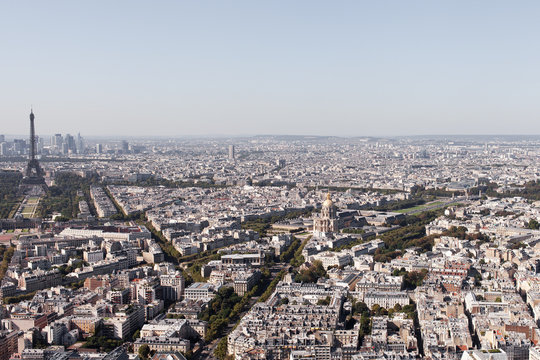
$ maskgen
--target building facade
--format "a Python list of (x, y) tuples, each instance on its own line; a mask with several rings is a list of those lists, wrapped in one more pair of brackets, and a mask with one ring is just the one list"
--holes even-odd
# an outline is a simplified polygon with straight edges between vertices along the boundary
[(327, 194), (326, 200), (323, 202), (321, 211), (320, 215), (314, 218), (313, 225), (313, 229), (314, 235), (319, 236), (323, 236), (327, 233), (337, 232), (339, 230), (338, 221), (336, 217), (336, 208), (331, 198), (330, 194)]

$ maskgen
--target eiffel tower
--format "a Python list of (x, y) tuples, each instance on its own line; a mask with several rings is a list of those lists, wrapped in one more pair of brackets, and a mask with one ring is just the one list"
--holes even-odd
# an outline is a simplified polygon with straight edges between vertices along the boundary
[[(30, 118), (30, 150), (29, 159), (26, 170), (25, 175), (22, 182), (22, 187), (27, 191), (32, 188), (40, 188), (45, 191), (46, 187), (44, 177), (44, 172), (36, 158), (36, 140), (34, 124), (34, 119), (35, 117), (31, 109)], [(37, 190), (39, 193), (39, 189), (34, 189), (34, 193)]]

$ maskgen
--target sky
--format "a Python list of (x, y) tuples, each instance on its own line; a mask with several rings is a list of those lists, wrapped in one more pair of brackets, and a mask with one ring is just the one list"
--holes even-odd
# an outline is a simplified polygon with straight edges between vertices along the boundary
[(322, 1), (312, 0), (232, 1), (43, 0), (27, 1), (7, 0), (0, 2), (0, 134), (27, 134), (30, 106), (35, 110), (37, 134), (80, 133), (84, 136), (229, 136), (275, 134), (357, 136), (381, 136), (443, 134), (540, 134), (540, 1), (414, 1)]

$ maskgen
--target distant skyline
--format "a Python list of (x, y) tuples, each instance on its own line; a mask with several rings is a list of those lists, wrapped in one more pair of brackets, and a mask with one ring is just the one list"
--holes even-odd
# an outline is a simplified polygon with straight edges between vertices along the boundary
[(95, 136), (234, 136), (268, 134), (358, 136), (384, 136), (478, 134), (540, 134), (540, 48), (538, 44), (540, 3), (536, 1), (461, 1), (441, 2), (419, 1), (260, 1), (202, 2), (174, 1), (48, 1), (0, 2), (0, 37), (2, 41), (0, 103), (0, 134), (28, 134), (30, 106), (36, 115), (36, 133), (43, 136), (59, 132)]

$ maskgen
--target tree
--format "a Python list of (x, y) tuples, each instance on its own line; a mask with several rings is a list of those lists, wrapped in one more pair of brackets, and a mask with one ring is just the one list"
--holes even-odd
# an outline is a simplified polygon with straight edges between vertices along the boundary
[(540, 229), (540, 223), (535, 219), (531, 219), (528, 224), (528, 228), (531, 229), (537, 230)]
[(22, 174), (18, 171), (10, 171), (4, 170), (0, 172), (0, 218), (8, 218), (10, 213), (18, 207), (19, 203), (19, 199), (17, 196), (19, 184), (22, 178)]
[[(79, 211), (78, 204), (80, 200), (88, 199), (90, 186), (99, 183), (100, 180), (98, 174), (93, 174), (92, 176), (82, 177), (74, 173), (59, 173), (56, 177), (54, 186), (49, 187), (46, 194), (39, 203), (38, 208), (38, 212), (41, 217), (49, 216), (54, 212), (60, 212), (64, 218), (70, 219), (76, 217)], [(79, 197), (80, 191), (82, 191), (85, 196)]]
[(392, 273), (393, 276), (403, 276), (403, 284), (404, 288), (409, 290), (413, 290), (417, 287), (422, 285), (422, 283), (428, 272), (428, 269), (422, 269), (419, 271), (414, 271), (408, 272), (403, 267), (400, 269), (395, 269)]
[(359, 337), (360, 339), (358, 340), (362, 341), (365, 335), (367, 335), (371, 333), (371, 321), (370, 317), (366, 316), (362, 316), (360, 322)]
[(323, 266), (322, 262), (316, 259), (309, 268), (303, 269), (296, 275), (295, 280), (296, 282), (311, 283), (316, 283), (318, 279), (322, 277), (326, 277), (327, 273)]
[(227, 337), (223, 337), (219, 342), (215, 350), (214, 349), (214, 354), (217, 358), (221, 360), (226, 358), (227, 354)]
[(475, 286), (479, 286), (481, 285), (482, 275), (478, 273), (477, 272), (474, 276)]
[(287, 249), (279, 256), (280, 262), (290, 262), (290, 261), (293, 257), (297, 249), (301, 246), (301, 242), (299, 239), (295, 239)]
[(353, 315), (355, 315), (359, 314), (365, 317), (369, 317), (370, 313), (370, 311), (366, 304), (363, 302), (355, 302), (353, 306)]
[(317, 303), (317, 305), (329, 306), (327, 305), (329, 305), (331, 300), (330, 296), (327, 296), (327, 297), (323, 299), (319, 299)]
[(112, 220), (124, 220), (124, 215), (121, 213), (117, 213), (110, 216), (111, 221)]
[(143, 344), (139, 349), (138, 352), (139, 356), (143, 359), (147, 359), (149, 354), (150, 354), (150, 349), (148, 345), (147, 344)]
[(404, 288), (413, 290), (417, 287), (422, 285), (423, 281), (429, 271), (426, 269), (421, 269), (420, 271), (412, 271), (407, 273), (404, 277)]

